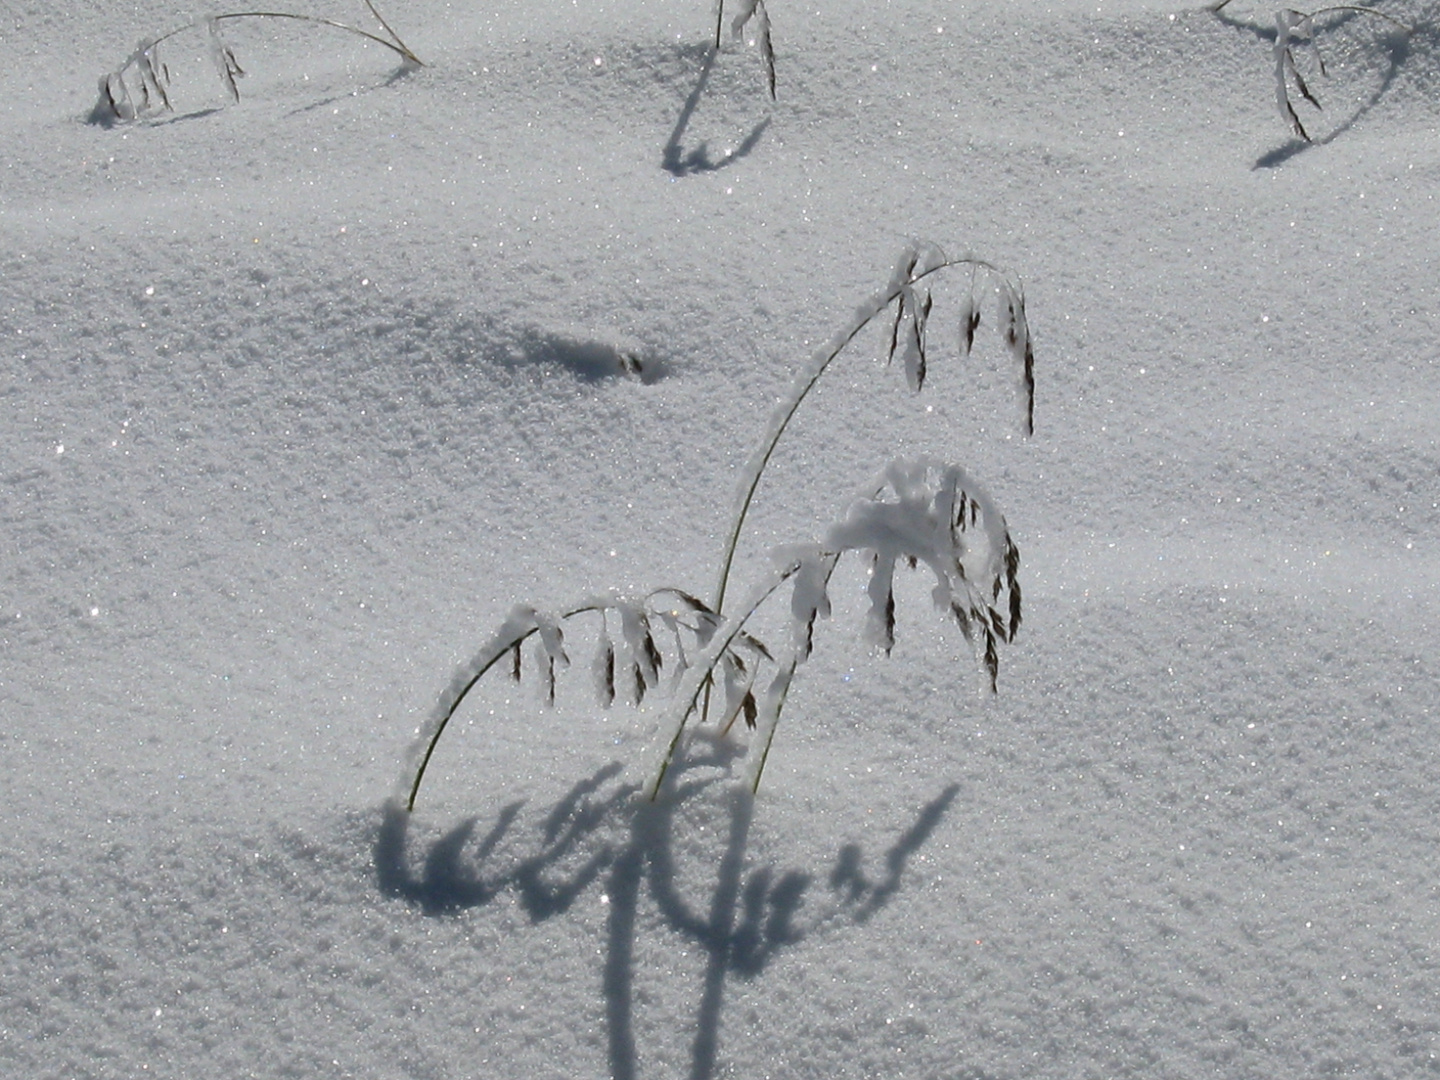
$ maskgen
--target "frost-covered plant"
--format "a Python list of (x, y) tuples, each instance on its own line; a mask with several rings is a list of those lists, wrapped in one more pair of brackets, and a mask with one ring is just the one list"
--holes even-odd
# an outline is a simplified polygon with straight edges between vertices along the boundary
[[(598, 701), (607, 708), (622, 691), (637, 705), (659, 685), (669, 651), (672, 680), (684, 676), (690, 651), (710, 656), (709, 646), (724, 621), (705, 603), (684, 590), (664, 588), (637, 599), (614, 596), (591, 597), (557, 614), (545, 614), (525, 605), (517, 605), (493, 637), (453, 677), (416, 743), (413, 764), (407, 770), (406, 808), (412, 809), (426, 770), (440, 738), (457, 709), (477, 683), (492, 669), (501, 668), (517, 683), (522, 679), (525, 645), (533, 639), (532, 667), (538, 672), (541, 700), (553, 705), (557, 670), (571, 666), (565, 643), (565, 626), (584, 618), (598, 619), (597, 649), (590, 667)], [(725, 647), (710, 660), (710, 671), (721, 667), (731, 688), (749, 684), (755, 663), (769, 655), (763, 644), (746, 633), (727, 634)], [(742, 695), (735, 703), (735, 715), (745, 709), (748, 723), (754, 723), (755, 701)], [(662, 628), (662, 639), (656, 642), (656, 627)]]
[(170, 71), (158, 52), (160, 44), (188, 31), (199, 30), (205, 33), (208, 50), (222, 84), (234, 102), (240, 99), (237, 79), (245, 74), (232, 49), (222, 38), (220, 24), (225, 21), (241, 19), (285, 19), (325, 26), (359, 36), (395, 52), (406, 66), (418, 67), (424, 64), (404, 43), (377, 10), (372, 0), (362, 0), (387, 36), (382, 36), (352, 25), (312, 15), (267, 11), (235, 12), (209, 16), (183, 25), (158, 36), (141, 40), (132, 54), (118, 67), (102, 76), (99, 85), (99, 98), (90, 115), (91, 122), (107, 125), (138, 119), (158, 111), (171, 111), (173, 107), (169, 95)]
[[(767, 87), (772, 100), (776, 99), (776, 71), (769, 16), (763, 0), (737, 0), (739, 11), (731, 21), (731, 35), (734, 40), (740, 39), (747, 24), (754, 18), (756, 25), (758, 43), (767, 78)], [(724, 18), (724, 0), (717, 0), (714, 48), (718, 51), (722, 45)]]
[[(1357, 5), (1333, 5), (1311, 12), (1285, 8), (1276, 12), (1276, 35), (1272, 50), (1273, 54), (1277, 106), (1282, 118), (1297, 137), (1306, 142), (1313, 142), (1291, 100), (1291, 83), (1302, 98), (1319, 111), (1322, 107), (1296, 62), (1296, 51), (1310, 50), (1319, 73), (1322, 77), (1327, 74), (1325, 62), (1316, 39), (1321, 28), (1316, 22), (1328, 15), (1341, 15), (1349, 13), (1374, 16), (1387, 21), (1407, 35), (1414, 32), (1411, 27), (1377, 8)], [(1209, 11), (1220, 12), (1231, 0), (1218, 0), (1209, 6)]]
[[(894, 572), (898, 563), (926, 566), (936, 578), (931, 597), (937, 609), (954, 616), (967, 640), (979, 646), (993, 693), (998, 679), (998, 644), (1012, 640), (1021, 623), (1021, 592), (1018, 580), (1019, 554), (1004, 519), (986, 493), (957, 466), (922, 460), (892, 463), (874, 494), (857, 500), (818, 544), (775, 548), (772, 554), (778, 566), (771, 579), (759, 586), (737, 616), (727, 619), (708, 647), (689, 668), (678, 691), (661, 762), (644, 790), (654, 798), (675, 756), (690, 718), (702, 710), (702, 698), (755, 614), (785, 585), (790, 589), (790, 639), (777, 658), (769, 656), (776, 670), (747, 719), (756, 732), (747, 756), (746, 785), (756, 790), (795, 671), (811, 655), (816, 619), (830, 616), (828, 585), (840, 559), (852, 551), (868, 557), (870, 564), (865, 640), (889, 653), (895, 642)], [(728, 730), (736, 713), (728, 703), (720, 730)], [(753, 672), (742, 698), (754, 702)]]
[(1335, 5), (1309, 13), (1291, 9), (1282, 9), (1276, 13), (1277, 31), (1273, 51), (1274, 56), (1277, 105), (1282, 117), (1297, 136), (1307, 142), (1312, 141), (1291, 101), (1289, 87), (1292, 82), (1300, 95), (1317, 110), (1321, 109), (1320, 102), (1312, 92), (1296, 64), (1295, 55), (1297, 49), (1309, 48), (1321, 75), (1326, 75), (1325, 63), (1316, 39), (1318, 31), (1316, 20), (1326, 15), (1342, 13), (1356, 13), (1372, 15), (1387, 21), (1407, 34), (1413, 32), (1410, 27), (1389, 15), (1372, 7), (1349, 5)]
[[(793, 677), (810, 654), (816, 621), (829, 615), (828, 584), (842, 556), (857, 552), (871, 562), (865, 639), (888, 654), (895, 641), (894, 572), (897, 564), (928, 568), (936, 578), (931, 598), (959, 627), (981, 656), (992, 692), (997, 688), (999, 644), (1011, 641), (1021, 622), (1018, 550), (994, 501), (960, 467), (928, 460), (894, 463), (817, 543), (777, 548), (772, 553), (775, 566), (734, 616), (723, 607), (740, 535), (767, 465), (787, 427), (822, 376), (864, 329), (890, 311), (887, 359), (900, 358), (908, 387), (917, 393), (925, 385), (931, 353), (932, 281), (947, 270), (968, 273), (969, 280), (954, 320), (959, 355), (969, 355), (988, 296), (994, 295), (999, 332), (1015, 364), (1025, 433), (1033, 431), (1034, 359), (1021, 282), (989, 262), (974, 258), (951, 259), (928, 243), (905, 251), (885, 288), (860, 307), (846, 327), (817, 352), (775, 412), (742, 475), (713, 604), (684, 589), (665, 587), (635, 600), (612, 596), (589, 598), (553, 616), (517, 606), (495, 635), (456, 673), (417, 740), (402, 783), (404, 804), (411, 810), (438, 741), (464, 699), (487, 673), (499, 667), (519, 681), (529, 642), (543, 700), (553, 703), (557, 670), (569, 667), (565, 628), (580, 620), (598, 620), (596, 654), (590, 666), (598, 699), (606, 707), (622, 692), (636, 705), (658, 686), (665, 666), (673, 703), (663, 738), (663, 753), (644, 789), (654, 799), (693, 719), (710, 720), (713, 694), (724, 698), (715, 715), (715, 728), (723, 737), (741, 717), (754, 730), (745, 776), (752, 791), (758, 784)], [(788, 589), (790, 603), (788, 642), (772, 650), (747, 628), (759, 610)]]
[(892, 363), (899, 352), (907, 385), (917, 393), (925, 386), (931, 352), (930, 318), (933, 306), (931, 282), (946, 271), (969, 272), (971, 282), (959, 310), (952, 317), (958, 328), (958, 352), (961, 358), (968, 357), (981, 321), (983, 302), (991, 292), (996, 300), (998, 329), (1015, 365), (1024, 433), (1033, 434), (1034, 394), (1034, 358), (1021, 281), (994, 264), (972, 256), (951, 259), (935, 244), (916, 244), (904, 252), (885, 287), (858, 308), (852, 320), (814, 355), (797, 377), (789, 395), (774, 409), (765, 433), (743, 472), (722, 557), (714, 607), (722, 611), (738, 542), (764, 472), (788, 426), (820, 379), (853, 341), (883, 313), (893, 310), (887, 358)]

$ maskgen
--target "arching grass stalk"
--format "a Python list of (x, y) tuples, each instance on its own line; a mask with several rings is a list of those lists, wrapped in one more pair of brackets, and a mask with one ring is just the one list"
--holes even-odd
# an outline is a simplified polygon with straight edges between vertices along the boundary
[(1295, 53), (1296, 46), (1308, 46), (1313, 53), (1321, 76), (1328, 74), (1315, 37), (1317, 31), (1315, 20), (1327, 14), (1344, 13), (1368, 14), (1385, 20), (1408, 35), (1414, 32), (1408, 25), (1376, 8), (1356, 5), (1332, 5), (1310, 13), (1291, 9), (1282, 9), (1276, 13), (1276, 38), (1273, 48), (1275, 64), (1276, 98), (1279, 111), (1295, 135), (1306, 142), (1313, 141), (1303, 124), (1290, 98), (1289, 85), (1292, 80), (1299, 94), (1317, 110), (1322, 109), (1319, 100), (1312, 92), (1296, 64)]
[[(440, 738), (458, 708), (478, 682), (494, 667), (507, 657), (512, 661), (512, 675), (518, 679), (520, 648), (526, 640), (540, 632), (541, 618), (534, 609), (518, 604), (496, 634), (465, 667), (459, 670), (442, 697), (416, 744), (418, 754), (406, 800), (407, 810), (412, 810), (428, 765)], [(570, 609), (559, 617), (562, 621), (582, 614), (600, 610), (600, 601), (592, 601)], [(553, 664), (555, 658), (552, 654), (548, 660)]]
[[(704, 652), (720, 624), (719, 617), (702, 601), (682, 589), (660, 588), (633, 602), (617, 596), (593, 597), (552, 616), (518, 604), (492, 638), (455, 675), (415, 741), (404, 799), (407, 809), (412, 809), (432, 755), (448, 724), (467, 696), (488, 672), (508, 661), (510, 675), (518, 683), (522, 674), (524, 644), (532, 638), (539, 639), (533, 665), (539, 672), (543, 699), (554, 704), (556, 668), (570, 665), (564, 642), (564, 625), (579, 616), (599, 615), (601, 624), (596, 655), (591, 667), (597, 698), (607, 707), (622, 687), (637, 705), (658, 683), (669, 651), (675, 680), (681, 677), (688, 666), (686, 638), (694, 651)], [(769, 652), (739, 627), (728, 633), (710, 668), (721, 662), (742, 676)], [(731, 680), (746, 689), (734, 706), (735, 715), (744, 712), (753, 721), (754, 703), (748, 696), (748, 681)], [(671, 633), (665, 649), (657, 642), (653, 630), (657, 622)], [(619, 649), (610, 637), (609, 625), (611, 618), (619, 622)]]
[(968, 356), (980, 321), (980, 288), (987, 280), (999, 295), (999, 329), (1018, 366), (1026, 435), (1033, 434), (1034, 393), (1033, 356), (1021, 282), (991, 262), (972, 256), (949, 260), (938, 246), (919, 243), (904, 251), (886, 287), (858, 308), (850, 323), (821, 348), (794, 382), (790, 394), (774, 409), (764, 436), (743, 471), (720, 564), (712, 608), (722, 614), (737, 546), (762, 476), (784, 434), (802, 404), (833, 363), (862, 331), (892, 305), (896, 308), (888, 355), (892, 361), (898, 348), (904, 348), (907, 380), (914, 391), (922, 390), (928, 367), (928, 323), (932, 298), (922, 286), (927, 278), (957, 267), (971, 270), (971, 285), (960, 313), (960, 356)]
[(169, 67), (159, 58), (158, 45), (190, 30), (204, 30), (218, 75), (233, 101), (239, 102), (238, 78), (244, 75), (233, 51), (220, 35), (219, 23), (241, 19), (285, 19), (325, 26), (355, 35), (380, 45), (400, 56), (404, 64), (421, 68), (424, 64), (383, 18), (371, 0), (363, 1), (387, 36), (382, 36), (359, 27), (322, 17), (291, 12), (255, 11), (225, 13), (190, 22), (156, 37), (142, 40), (131, 55), (117, 69), (100, 77), (100, 97), (90, 116), (92, 122), (106, 124), (137, 119), (155, 110), (169, 111), (173, 109), (169, 94)]

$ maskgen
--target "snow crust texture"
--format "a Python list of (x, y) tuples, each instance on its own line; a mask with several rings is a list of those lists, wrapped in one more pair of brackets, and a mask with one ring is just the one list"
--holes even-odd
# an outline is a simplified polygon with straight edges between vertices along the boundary
[[(167, 42), (174, 112), (108, 128), (87, 123), (100, 75), (190, 13), (154, 0), (12, 1), (0, 13), (0, 768), (9, 834), (0, 870), (0, 1073), (37, 1078), (238, 1077), (1236, 1078), (1423, 1077), (1440, 1069), (1440, 618), (1440, 234), (1436, 6), (1411, 0), (1383, 5), (1412, 35), (1347, 20), (1324, 31), (1328, 78), (1304, 71), (1324, 110), (1295, 99), (1313, 143), (1296, 141), (1274, 107), (1274, 10), (1235, 0), (1219, 14), (1151, 1), (962, 4), (769, 1), (778, 100), (753, 42), (709, 52), (715, 12), (697, 0), (381, 4), (424, 68), (401, 72), (384, 49), (320, 28), (230, 22), (224, 36), (246, 73), (231, 104), (200, 38)], [(1033, 439), (1019, 434), (1012, 362), (987, 328), (961, 362), (958, 327), (933, 325), (923, 394), (883, 367), (884, 332), (857, 341), (799, 412), (765, 473), (736, 566), (738, 596), (768, 571), (772, 545), (818, 541), (858, 487), (895, 458), (954, 461), (992, 495), (1020, 549), (1026, 613), (992, 696), (957, 628), (932, 612), (933, 574), (896, 574), (897, 641), (889, 659), (862, 641), (867, 579), (858, 565), (830, 582), (831, 619), (789, 695), (757, 799), (736, 794), (742, 740), (696, 740), (661, 802), (636, 799), (660, 712), (596, 706), (586, 662), (562, 675), (554, 710), (502, 678), (478, 688), (452, 722), (413, 816), (386, 804), (405, 752), (451, 675), (521, 603), (552, 611), (580, 596), (711, 586), (737, 483), (776, 400), (917, 238), (993, 261), (1022, 281), (1038, 381)], [(305, 11), (360, 22), (363, 6), (319, 0)]]

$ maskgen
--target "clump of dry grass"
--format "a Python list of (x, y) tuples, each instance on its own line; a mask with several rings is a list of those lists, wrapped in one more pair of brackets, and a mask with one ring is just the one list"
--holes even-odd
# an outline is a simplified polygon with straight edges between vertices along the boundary
[[(986, 303), (993, 300), (999, 335), (1016, 368), (1024, 431), (1033, 431), (1034, 357), (1021, 282), (991, 263), (972, 257), (950, 259), (934, 245), (918, 245), (905, 251), (884, 288), (859, 307), (848, 325), (817, 352), (773, 414), (743, 473), (723, 554), (714, 603), (684, 589), (665, 587), (633, 601), (613, 596), (589, 598), (553, 616), (518, 606), (493, 637), (456, 673), (417, 740), (402, 783), (401, 799), (411, 810), (438, 741), (467, 695), (486, 674), (498, 667), (521, 679), (525, 644), (534, 639), (532, 664), (543, 700), (553, 704), (557, 672), (569, 666), (565, 629), (580, 620), (598, 620), (591, 671), (598, 700), (607, 707), (621, 694), (637, 705), (663, 683), (673, 702), (662, 734), (663, 752), (644, 789), (655, 798), (695, 716), (725, 736), (741, 718), (752, 732), (745, 776), (752, 791), (758, 784), (793, 677), (810, 655), (817, 620), (829, 616), (828, 585), (840, 559), (855, 552), (870, 566), (865, 640), (888, 654), (895, 644), (896, 610), (893, 582), (896, 566), (925, 567), (934, 575), (933, 603), (957, 624), (979, 655), (992, 692), (997, 689), (1000, 645), (1012, 641), (1021, 623), (1020, 555), (1003, 516), (984, 489), (957, 466), (929, 460), (893, 463), (816, 542), (776, 548), (772, 563), (737, 614), (726, 613), (724, 604), (738, 543), (766, 467), (787, 427), (820, 379), (865, 329), (889, 314), (887, 360), (900, 366), (911, 391), (922, 391), (932, 356), (933, 281), (949, 273), (966, 275), (954, 321), (959, 356), (970, 354)], [(756, 614), (776, 597), (788, 595), (790, 618), (784, 647), (772, 648), (748, 629)]]
[(1295, 135), (1307, 142), (1312, 141), (1291, 100), (1289, 88), (1292, 83), (1301, 97), (1317, 110), (1322, 108), (1318, 98), (1314, 95), (1296, 63), (1296, 51), (1309, 48), (1321, 77), (1326, 76), (1326, 67), (1316, 39), (1319, 32), (1316, 21), (1326, 16), (1353, 13), (1373, 16), (1388, 22), (1408, 35), (1414, 31), (1406, 24), (1375, 8), (1355, 5), (1334, 5), (1309, 13), (1291, 9), (1282, 9), (1276, 13), (1276, 39), (1273, 47), (1275, 66), (1277, 105), (1281, 114)]
[[(1351, 16), (1372, 16), (1387, 22), (1407, 36), (1414, 33), (1413, 28), (1385, 12), (1370, 6), (1343, 4), (1329, 6), (1310, 12), (1286, 8), (1276, 11), (1276, 31), (1272, 48), (1277, 109), (1291, 132), (1306, 143), (1314, 141), (1297, 111), (1290, 88), (1317, 111), (1323, 108), (1297, 60), (1297, 54), (1309, 51), (1315, 69), (1322, 78), (1328, 75), (1327, 67), (1318, 42), (1318, 35), (1324, 30), (1333, 29), (1339, 20)], [(1208, 6), (1210, 11), (1219, 13), (1231, 0), (1218, 0)]]
[(233, 51), (221, 35), (221, 22), (242, 19), (286, 19), (328, 27), (362, 37), (395, 52), (406, 66), (424, 66), (379, 13), (372, 0), (362, 0), (386, 36), (348, 24), (316, 16), (288, 12), (256, 11), (225, 13), (190, 22), (153, 38), (142, 39), (131, 54), (120, 66), (100, 77), (98, 100), (89, 117), (91, 122), (106, 125), (136, 120), (155, 113), (173, 110), (170, 94), (170, 70), (158, 51), (162, 43), (190, 31), (202, 31), (221, 83), (233, 101), (238, 102), (240, 98), (237, 80), (245, 74)]

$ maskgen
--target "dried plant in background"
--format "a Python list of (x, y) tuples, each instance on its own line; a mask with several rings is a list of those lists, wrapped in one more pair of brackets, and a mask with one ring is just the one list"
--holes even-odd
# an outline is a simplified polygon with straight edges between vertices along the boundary
[(1330, 14), (1355, 13), (1371, 15), (1387, 21), (1408, 35), (1413, 32), (1409, 26), (1375, 8), (1352, 5), (1336, 5), (1308, 13), (1292, 9), (1282, 9), (1276, 13), (1277, 28), (1274, 52), (1277, 105), (1281, 114), (1295, 135), (1307, 142), (1312, 141), (1290, 98), (1289, 87), (1292, 82), (1300, 96), (1317, 110), (1321, 109), (1320, 102), (1312, 92), (1296, 64), (1295, 53), (1297, 49), (1309, 48), (1321, 76), (1326, 75), (1325, 63), (1315, 37), (1319, 31), (1315, 21)]
[(160, 111), (173, 111), (169, 91), (170, 71), (158, 52), (161, 43), (191, 30), (203, 30), (211, 57), (222, 84), (233, 101), (238, 102), (240, 98), (237, 79), (245, 74), (231, 49), (221, 35), (220, 22), (241, 19), (288, 19), (337, 29), (374, 42), (398, 54), (404, 65), (418, 67), (424, 64), (404, 43), (377, 10), (372, 0), (362, 0), (387, 36), (381, 36), (359, 27), (320, 17), (295, 13), (260, 11), (219, 14), (191, 22), (153, 38), (141, 40), (132, 54), (117, 68), (101, 77), (98, 100), (90, 115), (91, 122), (107, 125), (135, 120)]
[[(1297, 53), (1308, 50), (1312, 54), (1315, 68), (1322, 77), (1327, 75), (1326, 64), (1317, 40), (1318, 33), (1335, 25), (1319, 26), (1318, 22), (1327, 16), (1368, 15), (1384, 20), (1406, 35), (1415, 33), (1412, 27), (1373, 6), (1347, 5), (1331, 5), (1309, 13), (1286, 7), (1276, 12), (1276, 29), (1273, 52), (1277, 107), (1285, 123), (1296, 136), (1305, 142), (1313, 141), (1298, 113), (1291, 96), (1291, 85), (1300, 97), (1317, 110), (1323, 109), (1297, 62)], [(1219, 0), (1209, 5), (1209, 10), (1218, 13), (1228, 5), (1231, 0)]]
[[(1003, 516), (987, 493), (959, 467), (930, 460), (893, 463), (815, 543), (777, 548), (771, 554), (774, 565), (734, 616), (723, 609), (738, 543), (766, 467), (787, 427), (817, 382), (865, 329), (891, 311), (886, 359), (899, 359), (908, 387), (918, 393), (925, 385), (931, 355), (932, 281), (947, 271), (969, 275), (954, 319), (958, 355), (969, 355), (987, 299), (994, 298), (999, 333), (1016, 366), (1024, 431), (1033, 431), (1034, 357), (1020, 280), (976, 257), (952, 260), (929, 244), (910, 247), (898, 261), (889, 281), (809, 363), (773, 415), (743, 473), (735, 503), (713, 604), (685, 589), (665, 587), (636, 600), (610, 596), (587, 599), (553, 616), (521, 605), (452, 680), (415, 743), (397, 795), (411, 810), (438, 741), (465, 698), (485, 675), (498, 667), (521, 679), (525, 644), (534, 638), (530, 669), (537, 673), (541, 700), (553, 703), (557, 671), (569, 666), (564, 629), (578, 620), (597, 620), (595, 656), (590, 666), (598, 701), (607, 706), (622, 693), (637, 705), (661, 683), (665, 667), (673, 704), (662, 735), (663, 751), (643, 790), (656, 797), (694, 716), (707, 723), (718, 695), (714, 729), (723, 737), (741, 717), (754, 732), (748, 748), (746, 783), (757, 787), (793, 677), (810, 655), (817, 619), (829, 616), (828, 584), (841, 558), (854, 551), (870, 562), (865, 640), (889, 653), (895, 642), (894, 573), (897, 565), (928, 568), (936, 578), (931, 600), (954, 620), (979, 654), (993, 693), (997, 686), (1000, 644), (1012, 641), (1021, 621), (1020, 556)], [(784, 648), (773, 649), (747, 628), (758, 611), (789, 590), (789, 630)]]
[[(740, 12), (731, 20), (731, 38), (739, 41), (746, 26), (753, 18), (756, 23), (758, 45), (766, 71), (768, 92), (772, 100), (776, 100), (776, 71), (769, 16), (763, 0), (737, 0)], [(714, 40), (714, 49), (718, 52), (722, 46), (724, 18), (724, 0), (717, 0)]]

